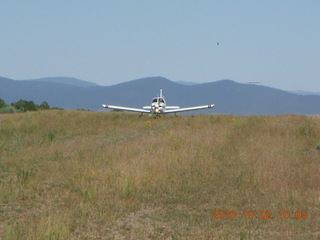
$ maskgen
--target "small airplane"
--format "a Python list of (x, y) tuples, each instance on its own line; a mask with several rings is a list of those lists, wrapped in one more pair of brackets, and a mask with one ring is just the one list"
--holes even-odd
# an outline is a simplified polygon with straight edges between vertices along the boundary
[(160, 89), (160, 96), (158, 97), (153, 98), (153, 99), (150, 106), (145, 106), (141, 109), (139, 108), (135, 108), (119, 106), (109, 105), (103, 104), (101, 105), (105, 108), (119, 110), (136, 112), (140, 112), (141, 114), (146, 113), (147, 113), (151, 114), (155, 116), (159, 116), (160, 114), (175, 113), (181, 112), (198, 110), (212, 108), (216, 105), (214, 104), (213, 104), (198, 106), (191, 107), (181, 108), (178, 106), (167, 106), (163, 95), (162, 94), (162, 89)]

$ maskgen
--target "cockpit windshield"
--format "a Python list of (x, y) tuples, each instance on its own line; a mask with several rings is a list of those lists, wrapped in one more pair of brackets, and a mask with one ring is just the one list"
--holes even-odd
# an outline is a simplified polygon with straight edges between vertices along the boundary
[(165, 100), (163, 98), (157, 97), (158, 98), (154, 98), (152, 101), (152, 103), (159, 103), (157, 102), (161, 103), (165, 103)]

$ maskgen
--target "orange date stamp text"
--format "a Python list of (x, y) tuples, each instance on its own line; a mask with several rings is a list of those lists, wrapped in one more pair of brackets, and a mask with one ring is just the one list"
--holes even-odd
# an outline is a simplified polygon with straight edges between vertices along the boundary
[(221, 211), (215, 211), (211, 212), (213, 213), (212, 219), (276, 219), (274, 218), (283, 219), (306, 219), (309, 217), (308, 212), (307, 210), (287, 211), (289, 210), (275, 212), (269, 211), (251, 211), (253, 210), (246, 211), (248, 210), (240, 211), (225, 211), (219, 210)]

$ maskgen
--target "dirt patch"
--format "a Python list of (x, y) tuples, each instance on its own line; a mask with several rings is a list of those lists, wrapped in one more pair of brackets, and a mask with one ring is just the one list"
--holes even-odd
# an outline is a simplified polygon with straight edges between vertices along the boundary
[(115, 222), (114, 227), (112, 227), (110, 231), (111, 235), (114, 239), (120, 239), (118, 240), (127, 239), (159, 239), (157, 238), (166, 239), (171, 239), (170, 230), (171, 230), (168, 224), (164, 223), (159, 220), (155, 220), (161, 211), (161, 208), (152, 208), (144, 207), (139, 210), (131, 213), (120, 219)]

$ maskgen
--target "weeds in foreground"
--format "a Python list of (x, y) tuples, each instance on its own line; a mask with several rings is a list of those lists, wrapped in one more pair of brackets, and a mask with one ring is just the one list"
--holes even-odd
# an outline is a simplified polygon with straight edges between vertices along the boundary
[[(317, 148), (320, 138), (319, 118), (295, 115), (238, 117), (223, 115), (205, 115), (170, 117), (155, 119), (120, 113), (98, 113), (83, 111), (48, 111), (47, 112), (0, 115), (0, 239), (262, 239), (266, 237), (274, 239), (315, 239), (319, 237), (320, 172), (319, 168), (320, 152)], [(296, 211), (308, 211), (308, 219), (295, 218)], [(280, 211), (290, 211), (290, 218), (280, 218)], [(224, 211), (224, 217), (214, 218), (214, 211)], [(225, 217), (232, 211), (236, 212), (238, 217), (234, 219)], [(267, 211), (272, 213), (270, 219), (265, 217)]]

